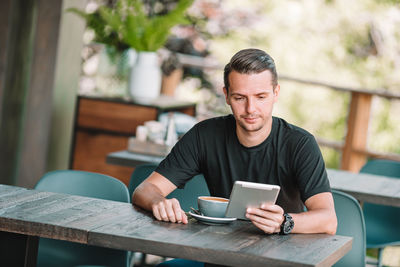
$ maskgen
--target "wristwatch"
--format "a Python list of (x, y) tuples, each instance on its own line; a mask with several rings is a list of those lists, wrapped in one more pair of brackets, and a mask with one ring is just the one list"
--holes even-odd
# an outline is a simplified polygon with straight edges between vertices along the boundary
[(279, 234), (284, 235), (286, 235), (290, 233), (294, 227), (294, 222), (292, 218), (289, 214), (285, 213), (283, 214), (284, 218), (284, 219), (281, 225), (281, 229)]

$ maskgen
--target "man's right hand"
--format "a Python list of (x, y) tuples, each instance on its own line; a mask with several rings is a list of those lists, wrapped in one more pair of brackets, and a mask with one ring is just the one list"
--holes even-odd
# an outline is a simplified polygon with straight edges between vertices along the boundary
[(189, 222), (185, 213), (181, 208), (178, 200), (174, 198), (170, 199), (168, 199), (164, 198), (164, 199), (155, 203), (153, 203), (151, 207), (152, 209), (153, 214), (157, 220), (176, 223), (182, 223), (186, 224)]
[(170, 193), (177, 188), (175, 185), (166, 178), (154, 171), (149, 177), (138, 186), (133, 194), (132, 199), (132, 203), (141, 207), (147, 210), (151, 210), (156, 219), (162, 221), (187, 224), (188, 220), (186, 214), (181, 208), (178, 200), (174, 198), (170, 199), (164, 198)]

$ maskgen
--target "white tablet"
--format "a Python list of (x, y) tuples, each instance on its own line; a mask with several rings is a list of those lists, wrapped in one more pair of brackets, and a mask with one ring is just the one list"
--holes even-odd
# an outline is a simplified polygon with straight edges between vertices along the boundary
[(241, 181), (236, 181), (230, 196), (230, 200), (226, 212), (225, 217), (231, 217), (241, 219), (248, 220), (245, 216), (247, 207), (260, 207), (264, 203), (270, 203), (275, 204), (277, 198), (280, 190), (280, 186), (267, 184), (249, 182)]

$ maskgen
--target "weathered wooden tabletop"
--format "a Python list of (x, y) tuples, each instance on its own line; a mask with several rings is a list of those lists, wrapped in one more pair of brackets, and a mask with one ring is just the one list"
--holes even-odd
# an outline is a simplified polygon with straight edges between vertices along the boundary
[(190, 219), (188, 224), (175, 224), (157, 221), (148, 213), (133, 207), (131, 204), (63, 194), (36, 191), (12, 186), (0, 185), (0, 231), (17, 233), (29, 236), (45, 237), (107, 247), (142, 252), (164, 256), (183, 258), (225, 265), (242, 266), (331, 266), (351, 249), (352, 237), (309, 234), (294, 234), (286, 236), (263, 234), (249, 222), (239, 221), (223, 226), (210, 226), (199, 223), (194, 219)]
[(328, 175), (332, 188), (351, 194), (359, 201), (392, 206), (400, 207), (400, 179), (363, 173), (352, 173), (347, 171), (328, 169)]
[(106, 160), (107, 163), (112, 164), (130, 167), (135, 167), (141, 164), (153, 163), (156, 164), (160, 163), (164, 158), (164, 156), (156, 156), (130, 152), (126, 150), (121, 151), (113, 152), (107, 155)]

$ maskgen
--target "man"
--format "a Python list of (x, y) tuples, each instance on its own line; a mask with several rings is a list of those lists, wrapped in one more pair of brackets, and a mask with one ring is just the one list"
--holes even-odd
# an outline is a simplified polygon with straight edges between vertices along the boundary
[[(181, 223), (187, 223), (187, 218), (176, 199), (165, 199), (167, 195), (178, 187), (183, 187), (185, 183), (197, 174), (202, 173), (206, 179), (211, 195), (228, 198), (235, 181), (239, 180), (280, 185), (281, 189), (276, 205), (264, 204), (258, 208), (248, 208), (246, 216), (257, 227), (268, 234), (277, 233), (285, 234), (294, 233), (322, 233), (335, 234), (337, 221), (324, 163), (317, 143), (311, 134), (279, 118), (272, 116), (273, 106), (277, 102), (280, 90), (274, 61), (267, 53), (257, 49), (244, 49), (235, 54), (224, 70), (224, 91), (226, 102), (231, 108), (233, 115), (214, 118), (200, 122), (187, 132), (157, 168), (133, 193), (133, 203), (153, 212), (154, 216), (159, 220)], [(304, 204), (308, 210), (304, 212)]]

